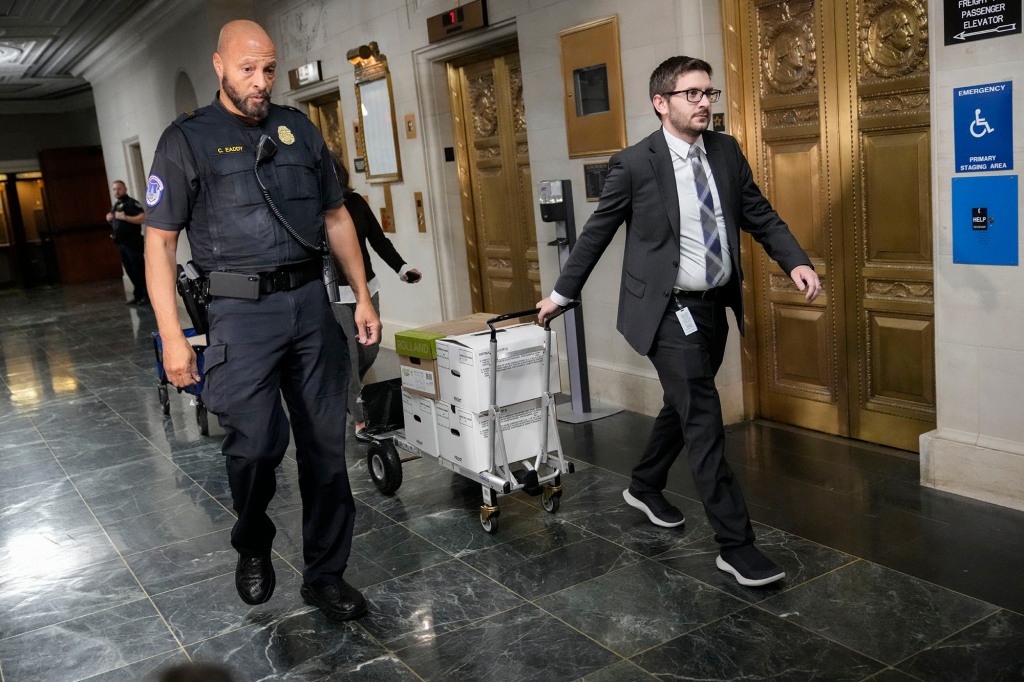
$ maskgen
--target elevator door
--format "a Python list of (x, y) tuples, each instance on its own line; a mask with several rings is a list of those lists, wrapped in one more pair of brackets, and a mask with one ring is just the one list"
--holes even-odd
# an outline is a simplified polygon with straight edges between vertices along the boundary
[(448, 73), (459, 168), (460, 188), (473, 307), (474, 311), (502, 313), (530, 309), (541, 298), (538, 260), (521, 70), (517, 53), (509, 53), (464, 64), (449, 64)]
[(740, 36), (727, 57), (731, 67), (741, 63), (738, 92), (729, 105), (743, 122), (741, 133), (758, 182), (810, 256), (824, 284), (824, 295), (808, 306), (787, 277), (758, 247), (747, 249), (749, 310), (756, 333), (752, 336), (757, 378), (755, 413), (773, 420), (916, 451), (920, 434), (935, 427), (934, 341), (928, 66), (928, 25), (924, 0), (740, 0), (724, 3), (726, 24), (734, 20)]

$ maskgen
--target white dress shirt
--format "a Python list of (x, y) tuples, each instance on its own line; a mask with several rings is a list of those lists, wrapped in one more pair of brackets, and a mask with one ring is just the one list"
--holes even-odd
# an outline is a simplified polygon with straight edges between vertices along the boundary
[[(697, 291), (709, 289), (706, 279), (706, 251), (699, 199), (696, 192), (692, 169), (688, 156), (691, 144), (669, 133), (663, 127), (662, 131), (666, 139), (672, 159), (676, 182), (680, 216), (680, 264), (675, 283), (675, 288)], [(699, 137), (694, 144), (701, 149), (701, 161), (706, 174), (715, 208), (715, 215), (721, 247), (724, 273), (723, 282), (727, 282), (731, 276), (732, 266), (723, 213), (716, 185), (708, 163), (703, 138)], [(553, 290), (550, 297), (555, 304), (563, 306), (573, 301)]]

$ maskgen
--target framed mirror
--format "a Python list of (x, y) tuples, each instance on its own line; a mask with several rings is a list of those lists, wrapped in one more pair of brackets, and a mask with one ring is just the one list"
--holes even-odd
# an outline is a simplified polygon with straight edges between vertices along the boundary
[(401, 164), (398, 146), (398, 134), (394, 108), (391, 80), (385, 56), (380, 54), (375, 42), (349, 51), (348, 58), (354, 64), (356, 73), (356, 97), (365, 161), (365, 173), (369, 183), (385, 183), (402, 181)]

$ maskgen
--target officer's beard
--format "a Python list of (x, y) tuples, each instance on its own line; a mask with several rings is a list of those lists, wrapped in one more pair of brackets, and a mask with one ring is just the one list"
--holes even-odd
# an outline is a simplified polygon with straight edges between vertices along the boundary
[[(221, 81), (221, 86), (224, 92), (239, 111), (246, 117), (258, 121), (263, 120), (269, 114), (270, 100), (270, 90), (261, 90), (246, 96), (241, 95), (237, 90), (232, 87), (225, 76)], [(263, 95), (264, 99), (260, 103), (250, 105), (247, 98), (253, 94)]]

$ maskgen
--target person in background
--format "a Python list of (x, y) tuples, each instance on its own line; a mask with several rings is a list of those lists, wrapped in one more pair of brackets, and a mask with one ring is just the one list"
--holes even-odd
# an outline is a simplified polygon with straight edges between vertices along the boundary
[[(421, 278), (421, 272), (407, 264), (384, 233), (372, 210), (363, 198), (349, 184), (350, 175), (347, 169), (336, 155), (331, 155), (339, 182), (344, 192), (345, 204), (355, 225), (372, 302), (379, 318), (380, 313), (379, 296), (379, 283), (374, 273), (367, 243), (399, 276), (402, 281), (415, 285)], [(342, 269), (338, 267), (339, 302), (332, 305), (334, 316), (344, 332), (347, 341), (351, 368), (347, 409), (353, 420), (355, 437), (366, 443), (373, 439), (366, 433), (367, 419), (360, 397), (363, 379), (378, 355), (379, 345), (366, 346), (356, 341), (355, 306), (356, 298), (346, 279)]]
[(111, 225), (112, 232), (111, 236), (118, 248), (124, 269), (134, 287), (133, 296), (126, 304), (143, 306), (149, 304), (145, 275), (144, 242), (141, 226), (145, 223), (146, 214), (141, 204), (135, 199), (128, 195), (125, 183), (121, 180), (115, 180), (110, 187), (115, 201), (110, 211), (106, 215), (106, 219)]

